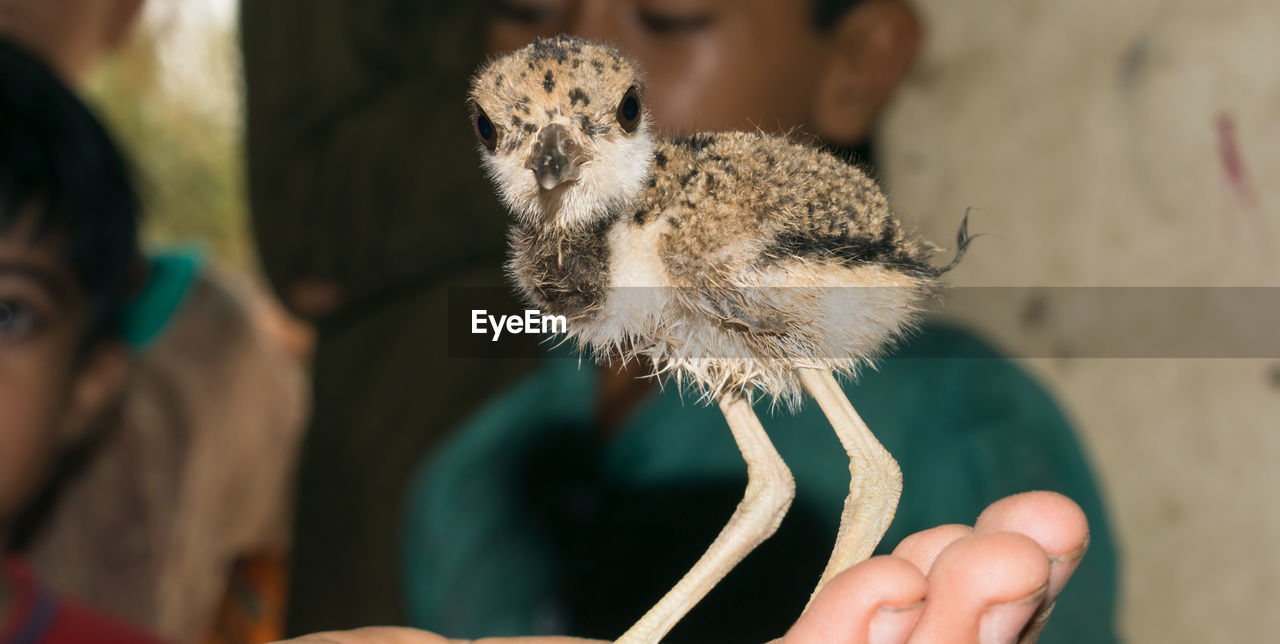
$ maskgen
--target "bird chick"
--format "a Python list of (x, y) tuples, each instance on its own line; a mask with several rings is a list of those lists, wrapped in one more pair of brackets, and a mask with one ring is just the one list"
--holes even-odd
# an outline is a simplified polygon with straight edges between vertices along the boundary
[(524, 295), (543, 310), (568, 318), (570, 334), (604, 360), (644, 356), (659, 370), (700, 389), (709, 401), (730, 390), (764, 393), (794, 404), (801, 399), (794, 367), (799, 362), (851, 374), (909, 326), (942, 270), (928, 263), (936, 248), (906, 235), (874, 181), (857, 168), (821, 150), (777, 136), (737, 132), (658, 138), (643, 106), (644, 88), (641, 70), (615, 48), (567, 36), (541, 40), (486, 65), (474, 79), (471, 95), (475, 133), (482, 146), (482, 161), (506, 206), (516, 215), (509, 268)]
[[(892, 517), (901, 484), (897, 466), (861, 422), (832, 377), (832, 372), (852, 374), (910, 326), (944, 270), (929, 263), (938, 249), (905, 233), (874, 181), (857, 168), (811, 146), (763, 133), (705, 133), (675, 138), (658, 137), (645, 107), (642, 70), (614, 47), (569, 36), (539, 40), (486, 64), (474, 78), (469, 98), (482, 161), (501, 198), (514, 215), (509, 270), (524, 295), (541, 309), (568, 318), (569, 334), (601, 360), (647, 358), (657, 374), (668, 374), (719, 403), (749, 466), (748, 492), (728, 526), (690, 573), (619, 642), (656, 642), (724, 573), (775, 529), (793, 497), (792, 479), (751, 409), (751, 397), (762, 394), (797, 405), (806, 390), (818, 400), (849, 454), (854, 475), (835, 550), (818, 586), (871, 552)], [(962, 232), (956, 260), (968, 241)]]

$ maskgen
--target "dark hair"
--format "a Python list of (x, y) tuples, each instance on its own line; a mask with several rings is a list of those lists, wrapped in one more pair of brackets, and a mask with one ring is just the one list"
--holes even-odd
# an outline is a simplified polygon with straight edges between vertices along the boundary
[(865, 0), (810, 0), (813, 26), (820, 32), (827, 32), (834, 28), (840, 19), (847, 13)]
[(52, 234), (66, 239), (66, 257), (87, 299), (91, 316), (82, 346), (88, 347), (118, 330), (118, 317), (128, 298), (130, 269), (138, 255), (137, 229), (140, 207), (128, 164), (103, 126), (77, 96), (61, 82), (46, 64), (0, 37), (0, 233), (8, 232), (20, 218), (34, 212), (36, 239)]

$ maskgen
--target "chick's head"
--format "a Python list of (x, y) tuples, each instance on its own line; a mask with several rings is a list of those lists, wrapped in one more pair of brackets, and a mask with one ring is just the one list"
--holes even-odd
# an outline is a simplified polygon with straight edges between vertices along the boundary
[(573, 228), (587, 225), (634, 202), (644, 188), (654, 147), (651, 122), (643, 103), (644, 88), (641, 70), (613, 46), (564, 35), (539, 40), (486, 64), (472, 81), (470, 95), (472, 123), (485, 169), (506, 206), (528, 225)]

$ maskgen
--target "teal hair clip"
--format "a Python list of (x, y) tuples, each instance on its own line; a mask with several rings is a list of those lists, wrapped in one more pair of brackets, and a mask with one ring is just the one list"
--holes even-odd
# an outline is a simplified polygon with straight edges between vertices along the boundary
[(149, 269), (147, 279), (141, 290), (126, 307), (121, 317), (120, 338), (136, 352), (140, 352), (160, 336), (176, 316), (190, 291), (205, 262), (205, 252), (202, 247), (193, 245), (175, 248), (148, 254)]

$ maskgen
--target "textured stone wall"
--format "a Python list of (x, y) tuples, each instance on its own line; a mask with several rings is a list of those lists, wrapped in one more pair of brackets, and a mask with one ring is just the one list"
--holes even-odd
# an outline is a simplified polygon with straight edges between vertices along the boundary
[[(939, 242), (950, 241), (964, 209), (972, 207), (971, 232), (983, 233), (950, 281), (963, 285), (1184, 286), (1280, 286), (1280, 4), (1273, 0), (1076, 0), (916, 0), (930, 28), (926, 52), (882, 129), (881, 153), (888, 190), (897, 210)], [(1280, 620), (1280, 562), (1273, 552), (1280, 530), (1280, 358), (1226, 359), (1065, 357), (1098, 354), (1081, 347), (1081, 325), (1105, 319), (1119, 339), (1156, 334), (1163, 319), (1151, 310), (1083, 311), (1052, 291), (1010, 295), (1025, 300), (995, 311), (970, 296), (956, 313), (982, 327), (996, 342), (1033, 357), (1025, 362), (1045, 380), (1077, 421), (1109, 498), (1123, 552), (1124, 628), (1132, 642), (1196, 643), (1272, 641)], [(1197, 328), (1197, 334), (1267, 335), (1243, 314), (1228, 311), (1225, 320)], [(1162, 345), (1175, 350), (1182, 330)]]

